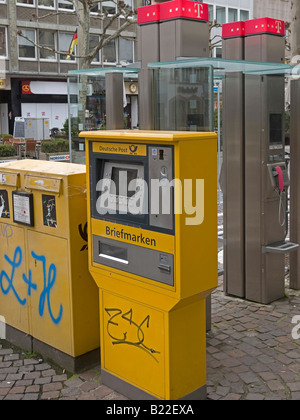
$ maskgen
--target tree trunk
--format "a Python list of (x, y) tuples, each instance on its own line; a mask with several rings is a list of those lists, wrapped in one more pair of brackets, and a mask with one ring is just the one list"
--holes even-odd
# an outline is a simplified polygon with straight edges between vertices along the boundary
[(300, 0), (292, 0), (292, 4), (291, 6), (292, 10), (291, 27), (291, 56), (292, 58), (298, 55), (299, 57), (297, 61), (300, 61)]
[[(79, 69), (88, 69), (90, 66), (90, 61), (85, 57), (89, 51), (89, 43), (90, 21), (90, 12), (89, 8), (86, 3), (78, 2), (78, 18), (79, 23), (78, 28), (78, 38), (80, 41), (78, 44), (79, 65)], [(81, 88), (79, 92), (78, 101), (78, 111), (79, 123), (83, 125), (83, 129), (85, 129), (85, 113), (86, 109), (87, 89), (87, 85), (88, 77), (85, 75), (79, 75)]]

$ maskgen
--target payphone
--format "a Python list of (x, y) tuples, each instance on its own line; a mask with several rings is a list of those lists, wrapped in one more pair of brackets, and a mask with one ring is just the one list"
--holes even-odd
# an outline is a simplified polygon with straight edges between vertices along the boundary
[[(287, 228), (285, 199), (289, 181), (286, 169), (284, 143), (284, 103), (285, 81), (283, 75), (254, 75), (246, 74), (245, 79), (245, 236), (246, 240), (245, 253), (245, 295), (247, 299), (263, 303), (269, 303), (284, 296), (285, 254), (294, 251), (299, 246), (286, 241)], [(272, 62), (280, 63), (284, 62), (285, 45), (285, 26), (283, 21), (268, 18), (264, 18), (245, 22), (245, 60)]]
[(206, 398), (205, 376), (205, 337), (206, 333), (205, 312), (205, 299), (217, 285), (218, 272), (217, 267), (217, 139), (214, 133), (167, 132), (161, 131), (100, 131), (80, 133), (86, 140), (88, 177), (89, 251), (89, 268), (100, 292), (101, 346), (101, 378), (103, 383), (133, 399), (157, 399)]
[[(284, 296), (285, 254), (296, 251), (298, 244), (286, 241), (287, 231), (286, 204), (287, 190), (290, 184), (285, 161), (284, 138), (284, 76), (280, 74), (257, 74), (253, 73), (225, 76), (225, 101), (230, 108), (225, 114), (225, 141), (227, 150), (224, 154), (225, 182), (224, 207), (225, 255), (225, 291), (230, 294), (261, 303), (269, 303)], [(248, 61), (282, 63), (284, 59), (285, 45), (285, 26), (283, 21), (267, 18), (227, 24), (223, 29), (226, 58), (238, 53), (233, 49), (238, 49), (242, 58)], [(238, 97), (234, 108), (231, 106), (233, 95)], [(239, 179), (236, 187), (232, 188), (236, 181), (237, 173)], [(233, 92), (232, 86), (239, 88)]]

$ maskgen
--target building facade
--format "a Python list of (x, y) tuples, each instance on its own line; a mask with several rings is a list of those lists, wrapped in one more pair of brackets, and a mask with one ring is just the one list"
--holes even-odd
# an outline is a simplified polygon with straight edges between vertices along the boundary
[(289, 22), (291, 21), (291, 0), (266, 0), (262, 1), (258, 0), (254, 0), (253, 10), (254, 18), (267, 17), (284, 20), (284, 21)]
[[(218, 24), (223, 25), (221, 24), (237, 21), (243, 21), (265, 17), (284, 20), (286, 22), (291, 22), (291, 0), (263, 0), (265, 1), (257, 0), (210, 0), (204, 2), (209, 4), (209, 13), (210, 21), (214, 21)], [(212, 43), (217, 43), (212, 50), (212, 56), (217, 57), (221, 57), (222, 53), (221, 38), (221, 28), (213, 28), (211, 35)]]
[[(49, 119), (50, 128), (57, 127), (61, 129), (68, 116), (67, 95), (67, 75), (69, 70), (78, 70), (78, 59), (67, 56), (78, 22), (77, 15), (71, 1), (65, 0), (0, 0), (0, 133), (13, 133), (14, 118), (19, 116), (36, 118), (40, 117)], [(110, 42), (107, 46), (103, 48), (94, 60), (90, 67), (125, 65), (134, 62), (134, 49), (135, 29), (133, 24), (127, 32), (122, 32), (122, 36)], [(90, 49), (96, 45), (107, 21), (99, 17), (99, 13), (108, 13), (108, 17), (116, 11), (116, 3), (108, 1), (103, 4), (99, 2), (91, 9), (90, 24)], [(107, 31), (107, 36), (113, 33), (122, 23), (121, 17)], [(33, 41), (35, 45), (17, 33), (21, 30), (27, 38)], [(48, 47), (49, 49), (43, 49), (38, 46)], [(76, 45), (74, 52), (76, 54)]]
[[(209, 20), (216, 23), (218, 25), (222, 25), (225, 23), (248, 20), (253, 18), (253, 4), (254, 0), (208, 0), (210, 1), (203, 1), (209, 5)], [(214, 57), (222, 58), (222, 27), (213, 27), (211, 33), (211, 48), (212, 46), (211, 55)]]

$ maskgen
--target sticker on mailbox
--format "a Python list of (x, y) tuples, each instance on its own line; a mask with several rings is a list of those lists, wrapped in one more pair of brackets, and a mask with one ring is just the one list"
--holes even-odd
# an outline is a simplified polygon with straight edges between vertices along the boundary
[(55, 196), (51, 195), (42, 195), (43, 218), (43, 223), (45, 226), (57, 228), (56, 206)]
[(8, 194), (6, 190), (0, 190), (0, 218), (10, 218), (9, 203), (8, 198)]

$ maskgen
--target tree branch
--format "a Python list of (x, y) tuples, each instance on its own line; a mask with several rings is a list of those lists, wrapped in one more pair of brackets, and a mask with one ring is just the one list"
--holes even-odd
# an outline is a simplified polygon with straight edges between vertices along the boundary
[[(100, 40), (98, 44), (90, 51), (83, 55), (72, 54), (72, 58), (77, 58), (85, 60), (90, 64), (101, 49), (119, 36), (127, 28), (137, 22), (135, 15), (138, 13), (134, 10), (131, 10), (129, 6), (125, 4), (123, 0), (111, 0), (117, 5), (118, 11), (113, 15), (109, 17), (109, 12), (101, 13), (97, 15), (104, 23), (103, 29), (101, 34), (99, 34)], [(70, 0), (74, 6), (74, 11), (77, 15), (79, 24), (82, 28), (86, 28), (86, 19), (90, 19), (90, 9), (97, 3), (104, 3), (109, 0)], [(18, 30), (17, 34), (25, 39), (38, 48), (60, 55), (67, 55), (69, 51), (60, 51), (54, 48), (41, 45), (32, 40), (22, 33), (22, 30)], [(112, 34), (107, 35), (108, 30), (117, 19), (120, 19), (121, 23), (124, 19), (124, 21)], [(70, 12), (50, 12), (45, 15), (40, 17), (33, 15), (36, 19), (40, 19), (51, 16), (61, 14), (67, 14)], [(78, 2), (82, 3), (83, 9), (82, 17), (78, 6)]]
[(37, 20), (41, 20), (49, 17), (60, 15), (68, 14), (71, 12), (61, 11), (58, 11), (54, 12), (50, 12), (44, 15), (40, 16), (36, 15), (35, 13), (33, 14), (32, 15), (33, 18)]
[[(115, 39), (129, 26), (137, 22), (136, 21), (132, 16), (132, 11), (124, 15), (124, 10), (122, 9), (109, 20), (104, 27), (103, 30), (99, 44), (87, 55), (87, 58), (91, 60), (92, 61), (94, 57), (98, 54), (98, 52), (110, 42)], [(107, 31), (112, 24), (116, 19), (120, 17), (120, 16), (124, 16), (125, 20), (125, 22), (112, 34), (108, 36), (106, 36)]]
[[(41, 45), (32, 40), (25, 35), (24, 35), (20, 29), (19, 31), (18, 29), (17, 34), (27, 40), (31, 43), (36, 47), (40, 49), (41, 49), (52, 52), (56, 54), (63, 55), (68, 55), (68, 51), (60, 51), (53, 48)], [(77, 58), (86, 58), (86, 56), (82, 56), (74, 55), (72, 53), (72, 57)]]

